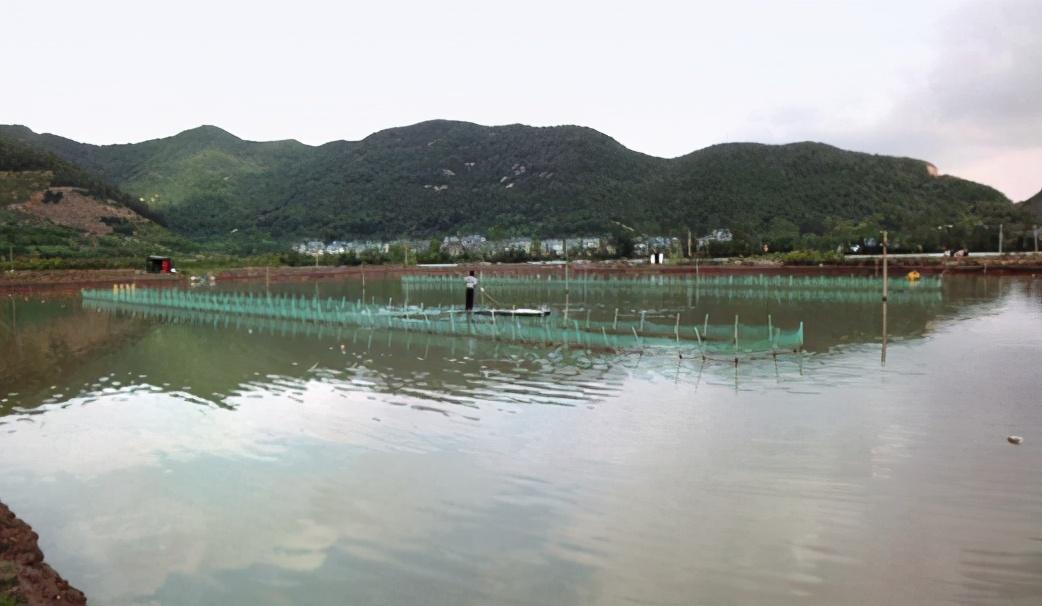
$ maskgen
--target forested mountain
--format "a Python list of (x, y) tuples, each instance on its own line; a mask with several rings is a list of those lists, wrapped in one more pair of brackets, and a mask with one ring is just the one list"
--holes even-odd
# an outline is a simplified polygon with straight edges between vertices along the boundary
[[(78, 165), (75, 160), (70, 161), (62, 158), (58, 154), (47, 151), (45, 147), (29, 145), (11, 137), (0, 136), (0, 172), (34, 172), (45, 171), (50, 173), (49, 186), (55, 187), (68, 186), (81, 188), (98, 197), (111, 200), (134, 211), (138, 214), (160, 224), (164, 223), (162, 216), (140, 200), (134, 198), (115, 186)], [(1, 136), (7, 131), (0, 131)]]
[(1021, 202), (1018, 206), (1030, 212), (1035, 221), (1039, 221), (1042, 222), (1042, 191), (1040, 191), (1030, 198)]
[(176, 248), (180, 250), (190, 248), (191, 244), (161, 228), (162, 218), (145, 204), (77, 165), (42, 149), (0, 136), (0, 247), (6, 253), (64, 257), (133, 256)]
[(517, 125), (490, 127), (440, 120), (380, 131), (358, 142), (338, 141), (311, 147), (295, 141), (249, 142), (210, 125), (169, 137), (135, 144), (94, 146), (13, 126), (0, 127), (0, 135), (53, 153), (107, 179), (162, 212), (173, 229), (194, 238), (221, 239), (231, 233), (269, 239), (425, 236), (489, 230), (527, 235), (573, 235), (605, 232), (620, 222), (647, 233), (676, 234), (722, 227), (775, 240), (813, 237), (844, 239), (849, 232), (892, 229), (908, 238), (936, 244), (938, 226), (1017, 220), (1021, 211), (990, 187), (952, 177), (933, 175), (927, 162), (845, 151), (819, 143), (772, 145), (741, 143), (717, 145), (671, 160), (636, 153), (596, 130), (574, 126), (540, 128)]

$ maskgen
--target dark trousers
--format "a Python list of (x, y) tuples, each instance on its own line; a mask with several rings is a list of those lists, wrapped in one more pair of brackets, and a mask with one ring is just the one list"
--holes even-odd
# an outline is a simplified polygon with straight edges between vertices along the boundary
[(474, 306), (475, 290), (474, 288), (466, 288), (465, 309), (468, 311), (472, 310)]

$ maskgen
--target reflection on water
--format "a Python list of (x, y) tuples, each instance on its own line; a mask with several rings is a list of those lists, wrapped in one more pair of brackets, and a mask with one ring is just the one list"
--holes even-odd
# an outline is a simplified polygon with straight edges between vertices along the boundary
[[(947, 280), (940, 298), (891, 299), (886, 321), (877, 302), (687, 299), (687, 293), (570, 294), (569, 305), (603, 318), (648, 308), (659, 314), (764, 316), (806, 322), (809, 353), (800, 359), (757, 361), (738, 368), (663, 355), (612, 356), (575, 350), (363, 330), (322, 333), (180, 322), (83, 310), (75, 299), (9, 302), (0, 322), (0, 496), (37, 528), (49, 560), (98, 604), (324, 604), (328, 603), (531, 604), (849, 603), (854, 598), (874, 603), (1038, 603), (1042, 598), (1042, 424), (1037, 370), (1042, 359), (1042, 288), (1036, 280)], [(405, 300), (399, 283), (369, 281), (370, 296)], [(355, 284), (320, 284), (321, 296), (357, 296)], [(412, 291), (411, 301), (443, 305), (453, 295)], [(878, 364), (885, 320), (889, 340), (886, 366)], [(1019, 448), (1004, 442), (1010, 432), (1028, 438)]]

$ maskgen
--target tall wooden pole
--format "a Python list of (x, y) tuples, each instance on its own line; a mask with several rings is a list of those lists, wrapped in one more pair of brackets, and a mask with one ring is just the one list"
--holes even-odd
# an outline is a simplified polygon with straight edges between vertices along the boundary
[(882, 293), (882, 301), (886, 302), (888, 298), (888, 244), (887, 231), (884, 229), (882, 240), (883, 262), (883, 269), (882, 278), (883, 282)]
[(881, 359), (881, 365), (885, 367), (886, 359), (888, 335), (887, 322), (887, 310), (888, 304), (885, 299), (882, 303), (882, 336)]
[(1000, 223), (999, 230), (998, 253), (1001, 254), (1003, 253), (1003, 241), (1004, 237), (1003, 228), (1003, 224)]
[(563, 238), (563, 243), (564, 267), (565, 287), (566, 297), (564, 313), (564, 320), (567, 321), (569, 312), (570, 294), (569, 282), (568, 263), (568, 259), (567, 238)]

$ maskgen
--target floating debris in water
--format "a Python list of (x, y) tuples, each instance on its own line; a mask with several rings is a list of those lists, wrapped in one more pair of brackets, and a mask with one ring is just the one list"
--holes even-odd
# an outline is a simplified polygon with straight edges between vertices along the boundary
[(1008, 442), (1015, 445), (1019, 445), (1023, 442), (1023, 438), (1021, 436), (1011, 435), (1006, 438)]

